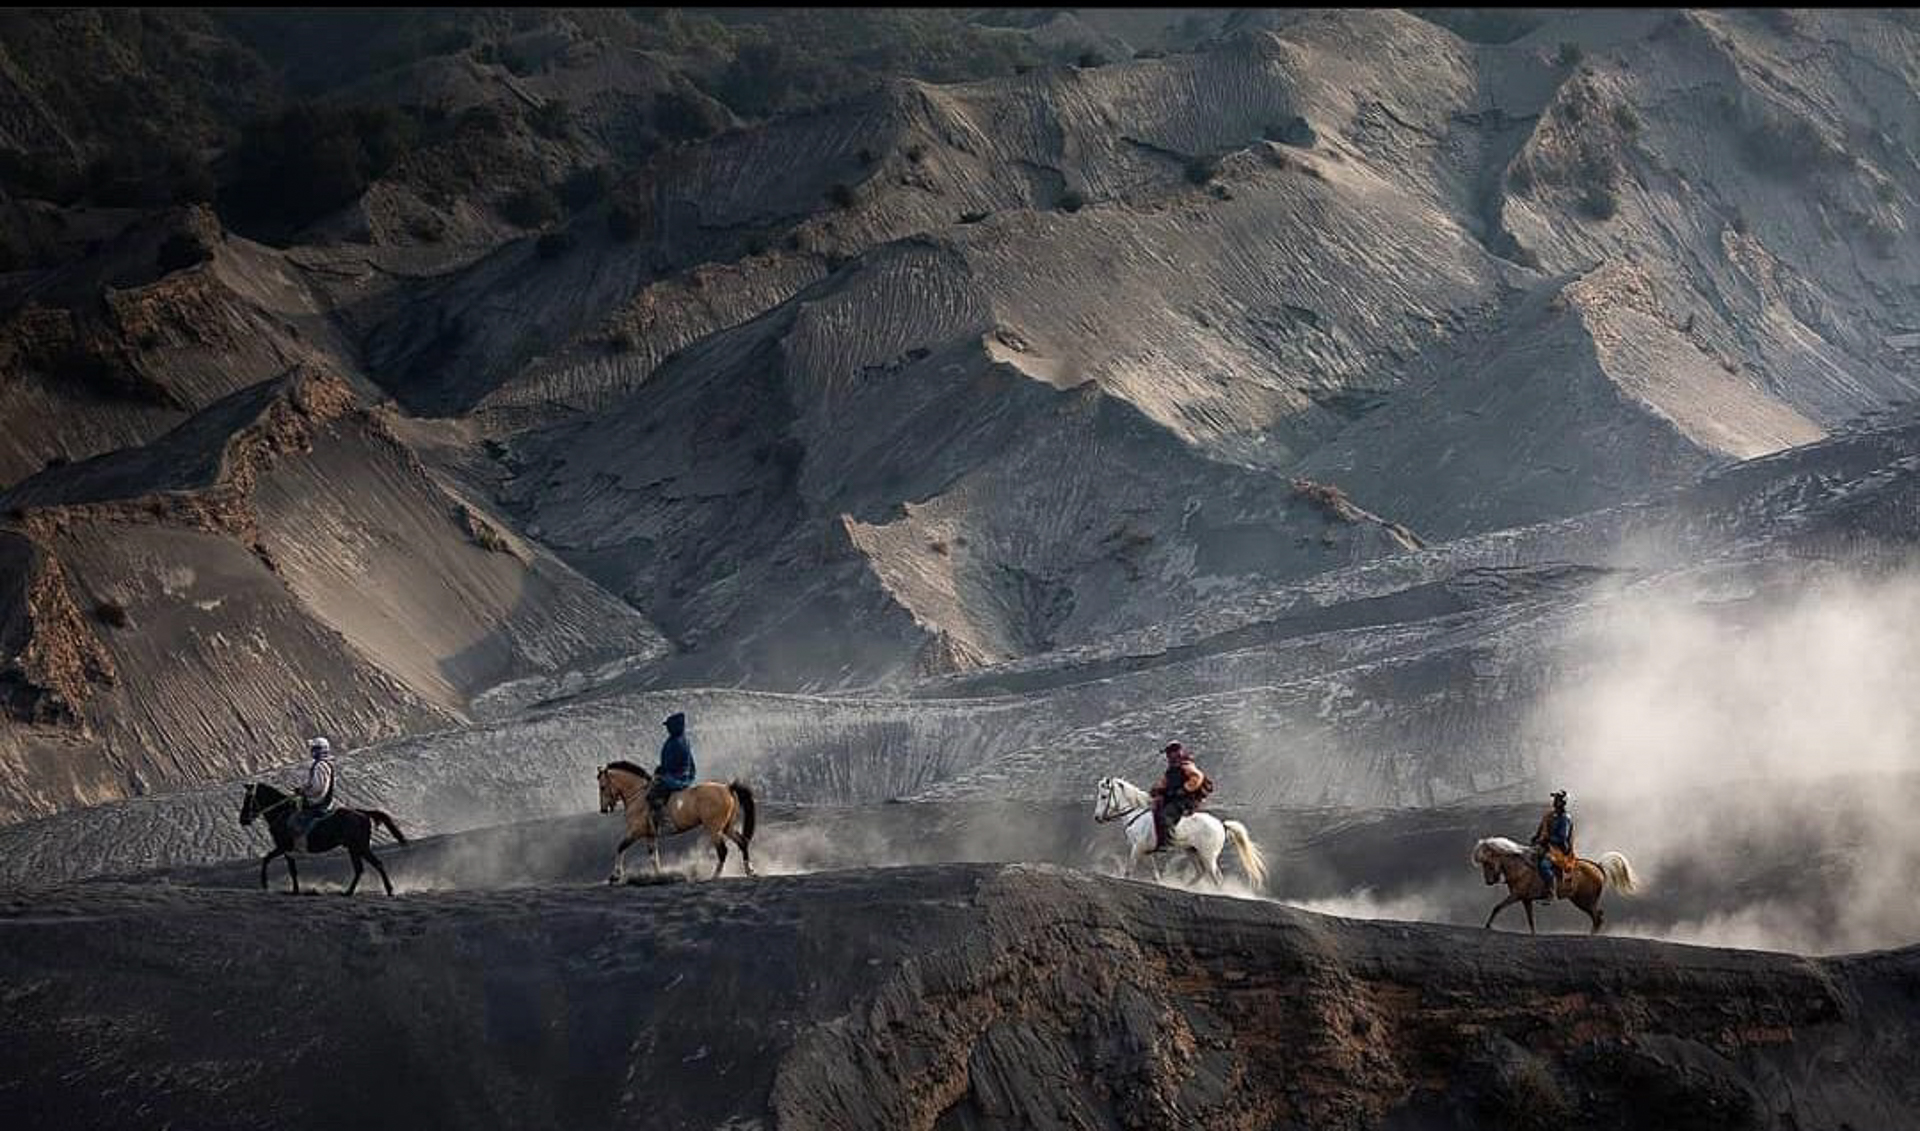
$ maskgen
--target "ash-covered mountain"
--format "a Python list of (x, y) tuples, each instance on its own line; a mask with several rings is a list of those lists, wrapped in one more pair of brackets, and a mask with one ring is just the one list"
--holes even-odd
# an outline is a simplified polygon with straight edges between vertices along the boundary
[[(1091, 766), (1173, 728), (1194, 736), (1263, 803), (1411, 804), (1518, 789), (1539, 769), (1524, 720), (1569, 668), (1555, 643), (1601, 581), (1680, 586), (1709, 568), (1795, 578), (1802, 545), (1898, 559), (1914, 531), (1901, 406), (1920, 383), (1911, 207), (1920, 190), (1915, 23), (1900, 11), (743, 13), (675, 11), (347, 15), (66, 11), (11, 14), (0, 93), (0, 415), (3, 813), (16, 818), (215, 781), (282, 760), (300, 734), (324, 729), (350, 748), (489, 720), (510, 728), (581, 696), (807, 694), (821, 751), (876, 768), (819, 798), (1076, 792)], [(168, 110), (134, 129), (109, 111), (133, 92)], [(805, 751), (750, 752), (813, 790)], [(940, 749), (900, 759), (890, 737), (931, 727)]]

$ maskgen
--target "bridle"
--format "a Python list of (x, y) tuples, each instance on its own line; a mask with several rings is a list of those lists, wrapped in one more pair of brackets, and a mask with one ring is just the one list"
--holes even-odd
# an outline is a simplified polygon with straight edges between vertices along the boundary
[[(631, 807), (632, 798), (629, 792), (621, 788), (613, 775), (612, 767), (602, 767), (598, 774), (599, 780), (604, 783), (621, 805)], [(602, 813), (612, 813), (614, 807), (613, 803), (603, 803)], [(641, 778), (636, 782), (636, 786), (643, 782), (650, 783), (650, 779)]]
[(1151, 808), (1151, 804), (1135, 804), (1131, 808), (1115, 810), (1113, 796), (1117, 791), (1118, 783), (1110, 778), (1101, 790), (1101, 806), (1106, 812), (1102, 815), (1096, 815), (1095, 819), (1097, 823), (1109, 823), (1132, 814), (1132, 819), (1127, 822), (1129, 826), (1141, 816), (1149, 812)]
[[(254, 809), (252, 816), (256, 819), (265, 818), (268, 814), (295, 802), (298, 798), (297, 793), (283, 797), (265, 808)], [(252, 807), (258, 784), (248, 784), (246, 792), (248, 807)]]

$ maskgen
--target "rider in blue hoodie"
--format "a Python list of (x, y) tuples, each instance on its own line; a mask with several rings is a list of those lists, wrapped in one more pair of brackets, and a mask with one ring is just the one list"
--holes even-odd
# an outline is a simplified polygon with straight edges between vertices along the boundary
[(694, 785), (696, 771), (693, 755), (686, 734), (686, 717), (684, 713), (675, 713), (663, 721), (669, 735), (661, 749), (658, 766), (646, 796), (657, 836), (674, 831), (667, 822), (666, 808), (671, 793)]

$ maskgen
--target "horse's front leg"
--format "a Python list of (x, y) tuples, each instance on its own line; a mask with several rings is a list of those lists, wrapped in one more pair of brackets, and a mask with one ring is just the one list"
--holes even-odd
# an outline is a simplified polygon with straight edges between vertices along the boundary
[(616, 848), (613, 869), (608, 879), (608, 884), (619, 884), (625, 879), (624, 860), (624, 855), (634, 842), (636, 837), (629, 834), (620, 841)]
[(1506, 907), (1518, 901), (1519, 897), (1511, 893), (1496, 905), (1490, 913), (1485, 924), (1485, 928), (1490, 930), (1497, 915)]
[(1537, 934), (1532, 904), (1533, 899), (1526, 899), (1521, 902), (1525, 912), (1530, 934)]
[(284, 858), (292, 883), (292, 894), (299, 894), (299, 884), (294, 854), (290, 851), (285, 854)]
[(271, 860), (283, 854), (287, 850), (277, 847), (263, 857), (260, 867), (260, 886), (264, 891), (269, 887), (268, 867)]

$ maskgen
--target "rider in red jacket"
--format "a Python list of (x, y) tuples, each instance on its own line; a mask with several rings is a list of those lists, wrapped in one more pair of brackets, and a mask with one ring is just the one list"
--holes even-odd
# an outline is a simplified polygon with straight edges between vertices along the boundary
[(1156, 834), (1156, 851), (1168, 844), (1172, 828), (1199, 807), (1208, 789), (1208, 779), (1179, 742), (1171, 742), (1162, 750), (1168, 760), (1163, 780), (1150, 791), (1155, 800), (1153, 809)]

